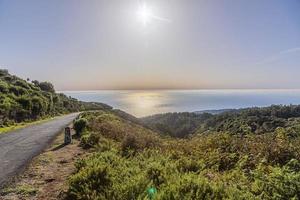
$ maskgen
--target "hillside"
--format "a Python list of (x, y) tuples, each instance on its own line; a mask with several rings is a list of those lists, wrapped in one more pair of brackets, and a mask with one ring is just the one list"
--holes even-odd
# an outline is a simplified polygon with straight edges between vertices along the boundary
[(195, 113), (183, 112), (181, 113), (172, 113), (158, 114), (146, 117), (140, 118), (141, 121), (145, 126), (150, 128), (163, 134), (181, 138), (193, 133), (200, 125), (213, 116), (212, 114), (205, 113), (199, 114)]
[(92, 103), (82, 102), (75, 99), (62, 94), (55, 93), (55, 90), (52, 84), (48, 82), (44, 82), (34, 81), (30, 82), (22, 79), (16, 76), (12, 75), (6, 70), (0, 69), (0, 127), (8, 126), (13, 124), (17, 122), (22, 122), (27, 121), (36, 120), (42, 117), (49, 116), (55, 116), (61, 114), (86, 110), (103, 109), (101, 108), (110, 109), (111, 107), (104, 104), (98, 103)]
[[(135, 199), (177, 200), (206, 199), (299, 199), (300, 189), (300, 144), (299, 135), (288, 135), (289, 128), (280, 128), (273, 132), (257, 135), (252, 134), (244, 137), (226, 132), (212, 132), (208, 134), (199, 134), (187, 139), (180, 139), (172, 137), (164, 137), (160, 134), (127, 120), (110, 111), (100, 111), (102, 112), (85, 113), (80, 117), (86, 119), (88, 123), (81, 135), (81, 146), (94, 153), (84, 159), (78, 161), (76, 165), (76, 173), (70, 177), (67, 199), (83, 199), (87, 200), (102, 199), (130, 200)], [(300, 133), (300, 123), (296, 123), (295, 132)]]
[(273, 132), (278, 128), (292, 128), (296, 124), (298, 124), (300, 116), (300, 105), (271, 105), (273, 106), (258, 108), (252, 108), (229, 110), (216, 114), (202, 113), (197, 112), (189, 113), (173, 113), (159, 114), (142, 118), (140, 120), (145, 126), (150, 128), (163, 134), (182, 138), (192, 134), (196, 134), (205, 133), (209, 131), (216, 132), (229, 132), (232, 134), (240, 135), (257, 134), (263, 134)]
[(262, 108), (252, 108), (236, 110), (213, 115), (206, 113), (169, 113), (156, 115), (139, 119), (120, 110), (114, 110), (106, 104), (81, 102), (75, 99), (56, 93), (51, 83), (34, 81), (30, 82), (11, 75), (6, 70), (0, 70), (0, 94), (1, 125), (6, 126), (16, 122), (38, 119), (42, 117), (77, 111), (98, 109), (97, 111), (83, 112), (78, 120), (74, 124), (75, 131), (81, 132), (80, 145), (87, 155), (77, 161), (75, 165), (76, 169), (67, 181), (68, 187), (65, 193), (60, 193), (67, 199), (83, 199), (87, 200), (104, 199), (128, 200), (139, 199), (172, 200), (213, 199), (300, 199), (300, 106), (294, 105), (285, 106), (281, 105)]
[[(300, 121), (298, 117), (299, 106), (274, 106), (263, 108), (250, 108), (216, 115), (188, 113), (171, 113), (151, 116), (141, 119), (153, 123), (159, 121), (171, 127), (173, 132), (178, 127), (183, 135), (173, 135), (169, 132), (165, 134), (162, 130), (156, 131), (154, 126), (149, 128), (142, 121), (123, 111), (104, 108), (95, 111), (83, 112), (74, 124), (75, 131), (80, 131), (80, 145), (83, 156), (75, 164), (75, 169), (65, 181), (66, 187), (65, 191), (57, 191), (60, 199), (81, 199), (88, 200), (103, 199), (128, 200), (151, 199), (155, 200), (226, 199), (242, 200), (267, 199), (300, 199)], [(251, 126), (245, 122), (265, 122), (272, 125), (267, 129), (256, 129), (262, 132), (242, 132), (245, 126)], [(218, 126), (232, 122), (235, 126)], [(274, 122), (280, 119), (285, 123), (279, 125)], [(48, 174), (57, 173), (52, 169), (48, 168)], [(189, 126), (188, 132), (179, 128)], [(65, 164), (61, 164), (60, 169), (64, 170)], [(37, 193), (32, 193), (30, 197), (34, 198)], [(31, 183), (26, 183), (30, 189)], [(166, 137), (168, 134), (175, 137)], [(267, 126), (262, 123), (261, 127)]]
[(226, 112), (212, 117), (199, 126), (197, 132), (200, 133), (208, 130), (222, 132), (226, 131), (232, 134), (244, 135), (249, 134), (263, 134), (273, 132), (279, 127), (285, 128), (292, 127), (299, 122), (298, 118), (300, 117), (300, 105), (274, 105), (269, 107), (257, 108), (250, 108), (237, 110), (233, 112)]
[(226, 112), (233, 112), (238, 110), (236, 109), (217, 109), (215, 110), (206, 110), (196, 111), (193, 113), (200, 114), (207, 113), (217, 115), (215, 114), (220, 114)]

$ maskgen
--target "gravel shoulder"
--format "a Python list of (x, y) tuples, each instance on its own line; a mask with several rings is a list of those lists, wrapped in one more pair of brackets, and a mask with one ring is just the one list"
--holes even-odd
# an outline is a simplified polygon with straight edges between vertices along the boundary
[(0, 191), (0, 200), (56, 200), (65, 199), (66, 192), (68, 189), (68, 179), (75, 171), (75, 162), (80, 159), (89, 155), (89, 152), (83, 149), (79, 146), (80, 140), (75, 137), (70, 145), (64, 145), (64, 133), (62, 131), (45, 151), (32, 160), (24, 172), (15, 177), (13, 181)]
[(34, 125), (14, 131), (3, 134), (0, 135), (0, 188), (10, 181), (16, 175), (24, 170), (25, 168), (33, 158), (41, 153), (53, 140), (59, 133), (77, 117), (79, 113), (71, 114), (56, 118), (53, 120), (40, 124)]

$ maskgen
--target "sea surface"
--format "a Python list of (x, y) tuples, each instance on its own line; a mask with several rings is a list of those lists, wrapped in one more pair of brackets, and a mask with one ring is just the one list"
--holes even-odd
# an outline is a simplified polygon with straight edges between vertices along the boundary
[(268, 106), (274, 104), (300, 104), (300, 90), (102, 90), (98, 91), (61, 91), (65, 94), (83, 101), (90, 101), (106, 103), (114, 107), (125, 111), (137, 117), (141, 117), (158, 113), (173, 112), (182, 112), (187, 111), (189, 112), (207, 110), (228, 109), (252, 107), (259, 106), (259, 107)]

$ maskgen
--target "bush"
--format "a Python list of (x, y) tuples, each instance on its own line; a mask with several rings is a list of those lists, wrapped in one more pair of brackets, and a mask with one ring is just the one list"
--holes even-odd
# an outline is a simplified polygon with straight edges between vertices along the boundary
[[(294, 160), (283, 168), (277, 167), (273, 167), (269, 168), (262, 166), (254, 172), (255, 181), (252, 186), (252, 190), (255, 195), (262, 199), (300, 199), (300, 173), (290, 168), (290, 165), (294, 165), (299, 166), (299, 162)], [(269, 173), (265, 173), (266, 170), (270, 171)]]
[(84, 168), (77, 173), (76, 175), (72, 176), (69, 182), (70, 186), (68, 192), (68, 198), (71, 199), (85, 200), (110, 199), (111, 193), (110, 189), (112, 184), (112, 181), (108, 173), (107, 167), (99, 165), (93, 165), (88, 168)]
[(8, 70), (4, 69), (0, 69), (0, 76), (4, 76), (8, 75)]
[(3, 81), (0, 80), (0, 92), (3, 93), (8, 93), (9, 92), (9, 88), (7, 83)]
[(77, 135), (80, 135), (83, 130), (87, 127), (88, 121), (84, 118), (80, 118), (76, 120), (75, 120), (74, 124), (74, 128), (76, 132)]
[(184, 157), (180, 159), (177, 162), (177, 169), (181, 172), (197, 172), (199, 171), (201, 167), (197, 161), (196, 160)]
[(25, 89), (19, 86), (10, 86), (9, 91), (15, 95), (18, 96), (24, 95), (28, 93), (29, 92)]
[(45, 104), (43, 99), (37, 96), (34, 96), (32, 99), (32, 114), (33, 118), (36, 118), (40, 116), (43, 116), (46, 111), (46, 107), (47, 107)]
[(157, 199), (164, 200), (178, 199), (183, 200), (199, 199), (200, 200), (205, 199), (209, 200), (216, 199), (222, 199), (227, 196), (226, 195), (226, 194), (223, 187), (217, 186), (208, 182), (203, 178), (198, 177), (194, 175), (185, 175), (182, 177), (178, 177), (178, 182), (172, 182), (159, 193), (158, 194)]
[(31, 89), (31, 88), (26, 81), (22, 80), (16, 80), (14, 84), (17, 86), (19, 86), (25, 89)]
[(133, 152), (137, 151), (139, 147), (137, 139), (134, 135), (128, 134), (124, 139), (122, 142), (121, 147), (121, 149), (123, 153), (123, 155), (128, 155), (126, 154), (130, 151), (134, 151)]
[(23, 109), (30, 110), (32, 109), (32, 103), (30, 98), (25, 96), (22, 96), (18, 98), (17, 101), (22, 107)]
[(88, 133), (84, 134), (81, 136), (80, 145), (84, 148), (86, 149), (94, 147), (99, 144), (100, 139), (101, 135), (93, 132), (92, 133)]
[(158, 187), (164, 183), (166, 182), (166, 177), (165, 177), (166, 175), (164, 174), (164, 170), (162, 166), (156, 164), (152, 164), (148, 169), (147, 172), (147, 176), (156, 187)]

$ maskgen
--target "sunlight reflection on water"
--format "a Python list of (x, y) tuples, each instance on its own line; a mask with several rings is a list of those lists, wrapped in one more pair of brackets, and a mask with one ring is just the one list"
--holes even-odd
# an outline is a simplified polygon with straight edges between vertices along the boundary
[(236, 108), (259, 106), (267, 106), (273, 104), (300, 104), (300, 90), (152, 90), (130, 90), (126, 91), (108, 90), (104, 90), (102, 91), (63, 91), (66, 95), (71, 96), (84, 101), (92, 101), (105, 103), (139, 117), (158, 113), (171, 112), (197, 111), (202, 110), (213, 109)]

